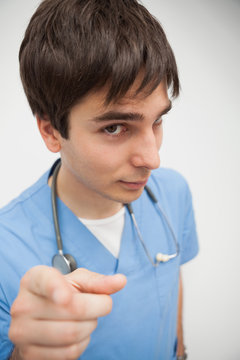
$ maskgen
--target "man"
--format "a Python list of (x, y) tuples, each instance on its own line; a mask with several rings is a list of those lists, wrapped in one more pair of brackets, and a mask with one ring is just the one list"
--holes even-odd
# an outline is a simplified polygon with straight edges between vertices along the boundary
[[(159, 151), (162, 141), (162, 118), (172, 108), (168, 93), (169, 88), (173, 98), (179, 94), (179, 83), (175, 59), (161, 26), (144, 7), (134, 0), (44, 0), (33, 16), (26, 31), (19, 53), (21, 78), (31, 109), (36, 117), (39, 130), (48, 150), (61, 153), (61, 159), (30, 188), (0, 211), (1, 263), (1, 299), (0, 306), (1, 328), (0, 352), (1, 359), (117, 359), (185, 359), (181, 319), (182, 293), (180, 265), (197, 255), (197, 240), (190, 192), (183, 177), (171, 170), (160, 169)], [(59, 245), (59, 254), (55, 239), (54, 220), (51, 202), (51, 186), (57, 193), (56, 205), (63, 246)], [(69, 274), (59, 265), (59, 261), (70, 270), (75, 270)], [(148, 185), (154, 195), (143, 189)]]

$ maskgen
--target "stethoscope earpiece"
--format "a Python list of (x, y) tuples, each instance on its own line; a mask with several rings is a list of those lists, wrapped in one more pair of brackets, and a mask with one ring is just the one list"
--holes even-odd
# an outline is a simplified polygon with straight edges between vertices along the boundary
[(177, 253), (175, 254), (170, 255), (166, 254), (158, 253), (156, 255), (156, 262), (158, 263), (163, 262), (167, 262), (171, 259), (175, 258), (178, 254)]

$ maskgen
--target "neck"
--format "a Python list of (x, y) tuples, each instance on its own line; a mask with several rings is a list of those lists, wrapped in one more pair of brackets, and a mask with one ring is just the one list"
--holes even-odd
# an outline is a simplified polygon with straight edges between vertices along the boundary
[[(117, 213), (123, 206), (123, 204), (106, 198), (97, 193), (90, 190), (85, 186), (78, 181), (73, 177), (69, 175), (67, 171), (61, 166), (57, 178), (56, 185), (56, 189), (57, 195), (74, 214), (78, 217), (88, 219), (100, 219), (104, 218), (109, 217)], [(48, 181), (48, 185), (51, 186), (52, 180), (51, 176)]]

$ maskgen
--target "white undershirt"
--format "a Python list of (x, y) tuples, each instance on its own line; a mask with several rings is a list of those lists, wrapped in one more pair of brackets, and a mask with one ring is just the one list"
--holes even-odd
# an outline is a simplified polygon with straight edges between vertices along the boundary
[(120, 249), (122, 233), (123, 231), (124, 223), (125, 207), (123, 206), (115, 215), (102, 219), (94, 219), (96, 220), (79, 218), (79, 219), (100, 242), (111, 252), (114, 257), (118, 258)]

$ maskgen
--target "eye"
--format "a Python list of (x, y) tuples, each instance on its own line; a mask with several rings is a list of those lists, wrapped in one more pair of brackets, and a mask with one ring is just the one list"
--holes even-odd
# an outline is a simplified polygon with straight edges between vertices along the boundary
[(162, 117), (158, 119), (154, 122), (154, 126), (161, 126), (163, 121)]
[(114, 124), (109, 126), (108, 125), (105, 129), (104, 127), (104, 132), (105, 132), (110, 135), (119, 135), (126, 130), (123, 129), (125, 129), (123, 125), (119, 124)]

